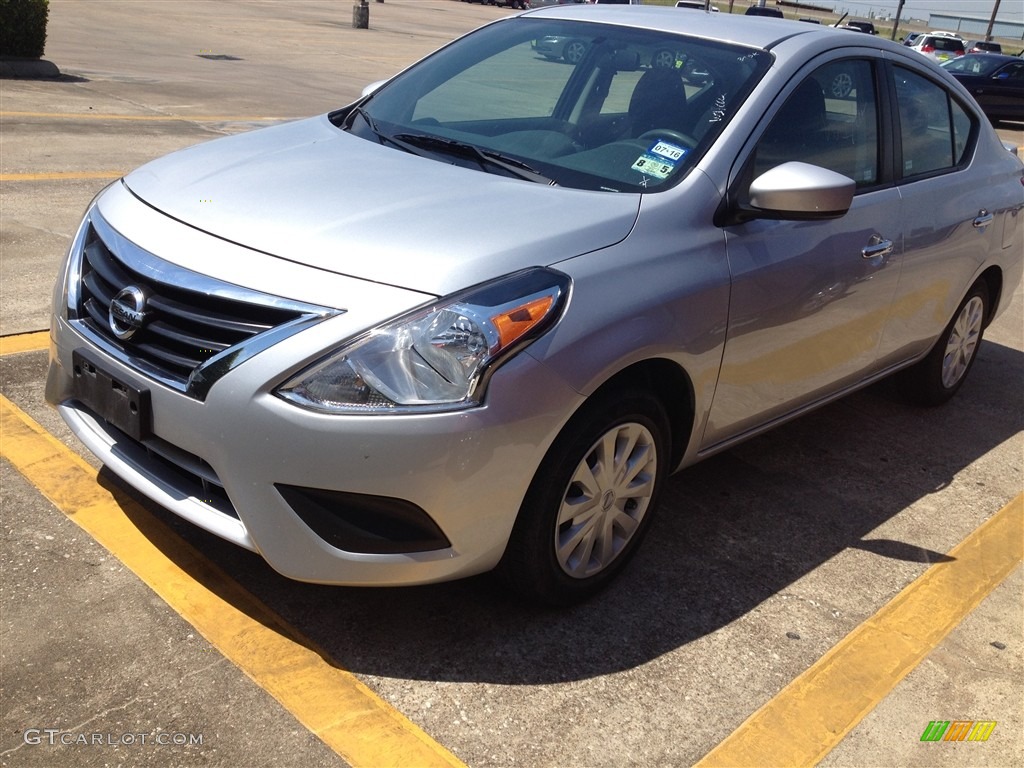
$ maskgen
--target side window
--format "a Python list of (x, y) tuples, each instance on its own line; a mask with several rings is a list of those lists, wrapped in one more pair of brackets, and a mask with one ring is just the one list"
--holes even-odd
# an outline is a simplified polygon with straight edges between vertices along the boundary
[(903, 176), (907, 177), (954, 168), (964, 159), (974, 120), (951, 96), (943, 87), (906, 69), (896, 67), (896, 90), (900, 128)]
[(1024, 62), (1011, 64), (997, 74), (998, 79), (1007, 79), (1013, 82), (1019, 82), (1024, 81)]
[(859, 188), (877, 184), (879, 177), (878, 113), (872, 63), (861, 59), (849, 59), (829, 63), (817, 69), (798, 86), (777, 114), (756, 147), (754, 155), (753, 178), (784, 162), (799, 161), (823, 167), (853, 179)]

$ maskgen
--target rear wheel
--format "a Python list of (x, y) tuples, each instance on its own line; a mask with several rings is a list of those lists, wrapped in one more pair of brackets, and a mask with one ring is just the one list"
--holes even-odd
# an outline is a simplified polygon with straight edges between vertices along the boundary
[(586, 598), (607, 585), (632, 556), (646, 531), (668, 468), (669, 428), (666, 413), (658, 401), (646, 393), (634, 392), (594, 401), (569, 422), (544, 459), (525, 498), (498, 572), (514, 591), (549, 604), (569, 604)]
[(563, 58), (567, 63), (575, 65), (583, 58), (587, 50), (587, 44), (579, 40), (572, 40), (565, 44), (563, 52)]
[(835, 98), (846, 98), (853, 89), (853, 81), (852, 77), (849, 73), (843, 72), (834, 77), (830, 86), (830, 95)]
[(952, 319), (926, 358), (903, 373), (901, 383), (906, 394), (912, 399), (924, 405), (939, 405), (949, 400), (962, 385), (974, 362), (982, 339), (989, 308), (989, 298), (986, 284), (979, 280), (962, 301)]

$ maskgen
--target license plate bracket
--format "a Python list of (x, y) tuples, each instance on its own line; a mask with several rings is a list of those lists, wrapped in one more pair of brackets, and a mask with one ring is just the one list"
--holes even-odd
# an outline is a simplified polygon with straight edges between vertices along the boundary
[(135, 440), (143, 440), (151, 435), (151, 402), (148, 388), (121, 375), (116, 376), (106, 371), (96, 357), (85, 350), (74, 350), (72, 355), (75, 397), (87, 405), (101, 417)]

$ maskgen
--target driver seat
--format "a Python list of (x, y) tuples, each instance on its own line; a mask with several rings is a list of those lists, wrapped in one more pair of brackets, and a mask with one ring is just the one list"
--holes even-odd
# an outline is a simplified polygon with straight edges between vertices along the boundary
[(670, 129), (679, 132), (685, 132), (687, 112), (686, 105), (686, 90), (680, 74), (673, 68), (655, 68), (648, 70), (641, 76), (633, 90), (628, 109), (628, 115), (630, 119), (630, 135), (635, 138), (655, 128)]

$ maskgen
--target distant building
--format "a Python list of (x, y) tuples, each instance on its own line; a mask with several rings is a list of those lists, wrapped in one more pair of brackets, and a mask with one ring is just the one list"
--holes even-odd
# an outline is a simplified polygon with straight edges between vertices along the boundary
[[(967, 39), (983, 39), (987, 33), (989, 18), (970, 17), (946, 13), (936, 13), (929, 16), (929, 27), (933, 29), (948, 31), (956, 33)], [(1024, 22), (1002, 21), (996, 20), (992, 30), (992, 36), (999, 38), (1024, 40)]]
[(791, 10), (802, 11), (808, 11), (824, 13), (832, 13), (834, 8), (801, 2), (794, 0), (777, 0), (775, 5)]

